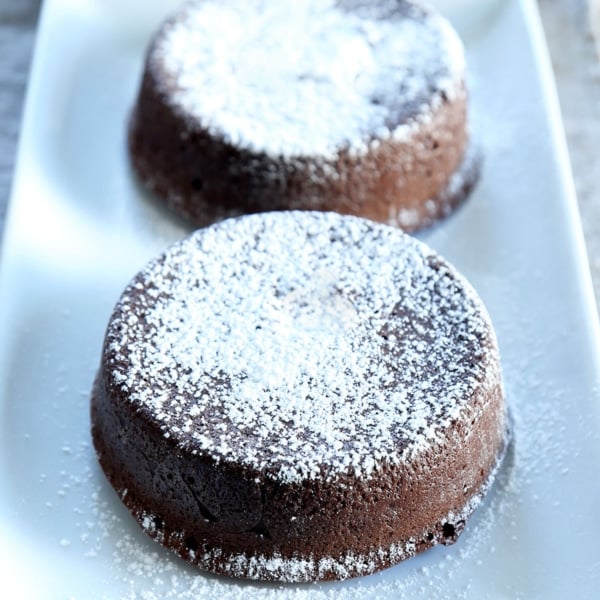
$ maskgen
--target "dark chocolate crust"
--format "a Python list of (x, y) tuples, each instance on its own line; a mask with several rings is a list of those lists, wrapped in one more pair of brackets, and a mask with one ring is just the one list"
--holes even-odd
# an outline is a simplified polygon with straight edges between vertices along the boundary
[[(463, 366), (477, 376), (451, 421), (441, 408), (434, 441), (405, 454), (401, 460), (378, 459), (371, 474), (361, 474), (349, 469), (334, 472), (324, 463), (318, 475), (290, 480), (277, 475), (277, 464), (262, 468), (231, 459), (198, 445), (189, 428), (173, 412), (173, 426), (168, 426), (151, 406), (157, 385), (151, 372), (124, 385), (121, 374), (129, 370), (127, 323), (148, 320), (147, 307), (164, 294), (143, 271), (127, 288), (111, 319), (92, 399), (92, 433), (99, 460), (111, 485), (149, 535), (201, 569), (243, 578), (285, 581), (333, 580), (368, 574), (396, 563), (434, 545), (454, 542), (486, 491), (505, 452), (508, 438), (508, 423), (494, 335), (486, 316), (476, 316), (477, 330), (458, 334), (455, 343), (465, 344), (466, 353), (452, 369)], [(265, 231), (292, 235), (291, 223), (296, 222), (310, 230), (320, 219), (310, 213), (280, 213), (245, 218), (223, 223), (232, 239), (247, 239), (255, 245)], [(432, 254), (425, 260), (436, 282), (439, 274), (461, 301), (448, 307), (448, 318), (459, 324), (457, 309), (463, 301), (470, 312), (477, 304), (469, 290), (462, 291), (460, 280), (446, 262)], [(390, 317), (380, 334), (386, 340), (403, 323), (405, 307), (390, 307)], [(150, 267), (177, 278), (179, 249)], [(221, 422), (221, 413), (210, 411), (200, 431), (209, 435)], [(331, 229), (344, 239), (345, 218), (321, 215)], [(175, 405), (191, 407), (194, 399), (172, 388), (170, 395)], [(196, 255), (198, 262), (218, 260), (219, 247)], [(201, 247), (208, 230), (197, 232), (189, 243)], [(357, 229), (363, 238), (371, 235), (374, 225), (357, 224)], [(398, 379), (405, 382), (405, 359), (398, 357)], [(150, 407), (135, 398), (140, 389), (150, 397)], [(425, 322), (422, 340), (433, 342)], [(398, 451), (410, 443), (398, 438)], [(421, 248), (416, 241), (406, 237), (406, 243)]]
[(390, 567), (436, 545), (454, 543), (492, 483), (507, 449), (510, 433), (508, 425), (497, 417), (504, 412), (501, 393), (493, 400), (485, 416), (472, 425), (458, 422), (441, 445), (402, 468), (382, 468), (373, 480), (359, 481), (349, 476), (330, 482), (306, 481), (300, 484), (285, 484), (272, 481), (239, 466), (225, 465), (181, 451), (134, 410), (127, 416), (114, 408), (118, 401), (108, 396), (99, 376), (94, 387), (92, 403), (93, 440), (103, 471), (114, 489), (146, 533), (190, 563), (208, 571), (241, 578), (290, 582), (339, 580), (369, 574)]
[[(480, 156), (469, 150), (467, 115), (468, 95), (463, 81), (456, 81), (451, 95), (434, 80), (430, 81), (429, 96), (403, 105), (401, 90), (390, 107), (389, 129), (406, 124), (408, 133), (397, 138), (392, 135), (381, 136), (372, 132), (364, 139), (364, 148), (358, 152), (342, 144), (332, 156), (304, 155), (285, 156), (237, 145), (187, 113), (172, 97), (178, 86), (170, 74), (160, 50), (165, 35), (176, 22), (186, 18), (184, 11), (167, 22), (157, 34), (149, 49), (139, 94), (131, 116), (129, 130), (129, 151), (133, 167), (144, 186), (163, 200), (171, 209), (198, 226), (204, 226), (226, 217), (271, 210), (320, 210), (355, 215), (398, 226), (408, 232), (420, 229), (444, 218), (463, 202), (477, 182), (480, 170)], [(398, 0), (396, 10), (381, 13), (380, 18), (427, 20), (431, 13), (410, 2)], [(361, 10), (361, 4), (343, 3), (347, 10)]]

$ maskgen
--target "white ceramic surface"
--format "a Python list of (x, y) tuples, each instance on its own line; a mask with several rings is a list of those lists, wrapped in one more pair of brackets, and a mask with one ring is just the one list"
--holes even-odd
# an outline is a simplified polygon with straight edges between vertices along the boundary
[(145, 197), (130, 174), (125, 149), (125, 124), (137, 85), (148, 35), (171, 3), (105, 0), (46, 0), (28, 94), (0, 270), (0, 568), (3, 597), (12, 598), (297, 598), (566, 598), (594, 598), (600, 586), (600, 527), (596, 515), (600, 501), (600, 423), (598, 327), (556, 99), (533, 0), (489, 3), (490, 9), (478, 22), (453, 14), (468, 46), (473, 91), (474, 123), (486, 155), (484, 177), (472, 198), (454, 217), (419, 236), (453, 261), (481, 293), (496, 325), (515, 425), (515, 442), (497, 485), (455, 546), (435, 549), (377, 575), (338, 584), (282, 587), (247, 584), (199, 574), (152, 542), (136, 527), (104, 480), (90, 445), (88, 408), (90, 390), (109, 313), (123, 286), (145, 261), (189, 230)]

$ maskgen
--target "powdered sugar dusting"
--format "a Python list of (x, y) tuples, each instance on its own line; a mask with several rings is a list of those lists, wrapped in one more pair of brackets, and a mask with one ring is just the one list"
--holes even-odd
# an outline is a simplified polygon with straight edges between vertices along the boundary
[(294, 212), (256, 215), (228, 221), (195, 233), (148, 266), (124, 292), (108, 329), (106, 359), (112, 379), (134, 403), (149, 411), (159, 427), (186, 449), (242, 464), (288, 482), (349, 472), (368, 477), (381, 461), (393, 464), (435, 442), (437, 431), (459, 415), (478, 386), (497, 386), (500, 377), (495, 340), (484, 309), (471, 287), (427, 247), (393, 228), (335, 214)]
[(173, 103), (215, 135), (222, 136), (231, 144), (274, 155), (332, 155), (342, 147), (353, 149), (365, 148), (373, 137), (403, 139), (413, 119), (443, 97), (452, 97), (463, 83), (465, 66), (463, 47), (457, 35), (445, 19), (410, 2), (382, 1), (375, 3), (335, 2), (331, 0), (308, 0), (297, 4), (262, 0), (221, 2), (206, 0), (191, 3), (169, 24), (158, 38), (152, 55), (173, 83), (168, 91)]

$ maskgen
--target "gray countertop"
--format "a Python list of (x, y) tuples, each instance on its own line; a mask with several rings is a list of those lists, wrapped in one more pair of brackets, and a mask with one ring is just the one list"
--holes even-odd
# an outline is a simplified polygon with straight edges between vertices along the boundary
[[(598, 10), (598, 25), (600, 29), (600, 0), (538, 0), (550, 50), (557, 83), (589, 258), (597, 299), (600, 299), (600, 153), (596, 151), (600, 133), (600, 68), (588, 13)], [(41, 0), (3, 0), (0, 4), (0, 113), (0, 233), (3, 227), (13, 171), (23, 103)]]
[(20, 127), (24, 96), (35, 38), (36, 26), (41, 0), (1, 0), (0, 5), (0, 175), (0, 236), (3, 227), (14, 167), (15, 153)]

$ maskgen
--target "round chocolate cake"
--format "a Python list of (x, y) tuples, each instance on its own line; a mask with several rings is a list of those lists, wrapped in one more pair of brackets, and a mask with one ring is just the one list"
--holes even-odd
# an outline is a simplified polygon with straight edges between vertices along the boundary
[(110, 320), (92, 400), (93, 441), (108, 480), (148, 534), (200, 568), (243, 578), (286, 581), (342, 579), (367, 574), (394, 564), (436, 544), (454, 542), (490, 484), (507, 445), (508, 426), (496, 340), (487, 313), (471, 286), (445, 261), (420, 242), (394, 228), (355, 217), (319, 212), (284, 211), (233, 218), (199, 231), (169, 249), (137, 275), (123, 293)]
[(354, 214), (414, 231), (445, 216), (466, 197), (478, 177), (479, 159), (469, 142), (464, 47), (449, 23), (433, 10), (409, 0), (352, 1), (308, 0), (297, 3), (256, 0), (202, 0), (187, 4), (161, 27), (149, 47), (139, 95), (132, 114), (129, 140), (131, 160), (142, 182), (181, 215), (202, 226), (231, 215), (271, 210), (308, 209)]

